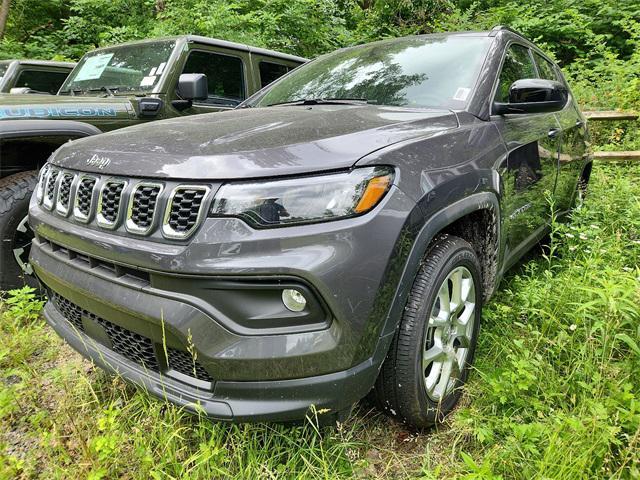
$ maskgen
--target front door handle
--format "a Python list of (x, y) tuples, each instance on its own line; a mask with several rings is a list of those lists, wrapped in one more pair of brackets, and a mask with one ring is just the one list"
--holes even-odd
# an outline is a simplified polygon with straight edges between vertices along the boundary
[(560, 129), (555, 128), (551, 128), (548, 132), (548, 137), (551, 138), (556, 138), (560, 132)]
[(577, 120), (575, 124), (575, 126), (581, 128), (579, 127), (583, 127), (584, 123), (582, 120)]

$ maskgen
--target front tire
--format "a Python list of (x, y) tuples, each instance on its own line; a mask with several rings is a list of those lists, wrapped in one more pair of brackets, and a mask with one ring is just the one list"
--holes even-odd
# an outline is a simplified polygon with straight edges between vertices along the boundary
[(16, 174), (0, 180), (0, 290), (8, 290), (26, 285), (36, 286), (36, 280), (31, 275), (31, 267), (28, 262), (28, 258), (33, 234), (27, 222), (29, 201), (38, 179), (38, 171), (30, 171)]
[(416, 276), (399, 326), (374, 388), (376, 403), (387, 413), (416, 428), (426, 428), (440, 421), (454, 408), (461, 394), (461, 388), (466, 382), (475, 351), (481, 318), (482, 298), (480, 267), (476, 254), (469, 243), (458, 237), (443, 235), (434, 242)]

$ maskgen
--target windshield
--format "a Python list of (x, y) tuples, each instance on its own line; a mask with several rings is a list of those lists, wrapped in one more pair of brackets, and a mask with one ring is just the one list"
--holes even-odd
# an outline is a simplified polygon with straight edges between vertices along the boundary
[(6, 72), (10, 64), (10, 62), (0, 62), (0, 81), (1, 83), (2, 79)]
[(461, 108), (465, 107), (492, 39), (487, 37), (457, 36), (422, 36), (383, 41), (338, 51), (319, 58), (301, 67), (275, 83), (251, 102), (252, 106), (266, 106), (305, 99), (350, 99), (365, 100), (369, 103), (395, 106)]
[(167, 65), (170, 56), (176, 45), (175, 41), (158, 41), (154, 42), (118, 46), (88, 53), (83, 57), (64, 83), (60, 90), (60, 94), (100, 92), (115, 93), (150, 92), (158, 82)]

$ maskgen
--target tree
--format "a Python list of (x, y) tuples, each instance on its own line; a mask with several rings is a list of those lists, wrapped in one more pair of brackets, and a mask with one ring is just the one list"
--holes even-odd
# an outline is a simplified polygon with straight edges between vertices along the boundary
[(0, 6), (0, 40), (3, 37), (6, 25), (9, 12), (10, 4), (11, 0), (2, 0), (2, 4)]

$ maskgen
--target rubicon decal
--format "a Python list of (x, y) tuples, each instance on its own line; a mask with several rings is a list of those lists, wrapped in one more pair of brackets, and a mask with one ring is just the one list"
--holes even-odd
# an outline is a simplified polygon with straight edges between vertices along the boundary
[(0, 119), (25, 118), (55, 118), (78, 117), (116, 117), (118, 110), (112, 106), (25, 106), (27, 107), (4, 108), (0, 108)]

